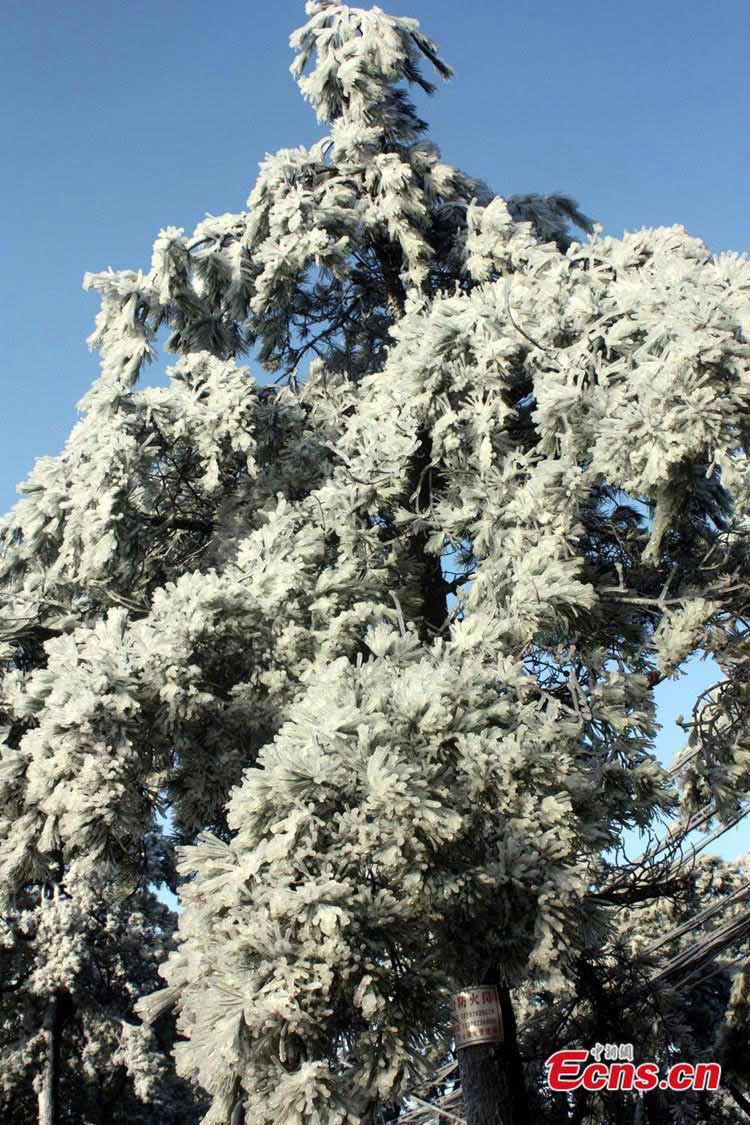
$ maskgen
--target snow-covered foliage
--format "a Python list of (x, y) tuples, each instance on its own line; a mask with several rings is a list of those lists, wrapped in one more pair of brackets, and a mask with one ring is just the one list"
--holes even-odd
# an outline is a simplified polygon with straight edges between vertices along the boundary
[[(144, 896), (155, 882), (180, 886), (178, 942), (161, 969), (168, 986), (137, 1006), (148, 1021), (173, 1007), (180, 1032), (176, 1068), (211, 1098), (205, 1121), (224, 1125), (240, 1105), (257, 1125), (349, 1125), (392, 1103), (448, 1049), (450, 991), (499, 971), (520, 996), (565, 999), (579, 987), (581, 960), (601, 955), (611, 927), (611, 855), (625, 833), (673, 811), (731, 818), (748, 798), (746, 605), (750, 508), (750, 265), (744, 257), (712, 254), (679, 226), (605, 238), (565, 195), (501, 197), (441, 159), (406, 91), (450, 70), (414, 21), (315, 0), (293, 41), (295, 76), (327, 133), (317, 145), (267, 156), (243, 213), (206, 217), (190, 238), (171, 226), (157, 236), (150, 271), (86, 274), (103, 301), (91, 341), (103, 366), (62, 455), (39, 460), (5, 526), (0, 571), (0, 720), (0, 902), (36, 936), (58, 927), (60, 954), (34, 965), (26, 991), (67, 996), (78, 1020), (100, 1022), (75, 1040), (80, 1067), (96, 1070), (105, 1047), (127, 1075), (133, 1097), (158, 1107), (168, 1068), (134, 1015), (117, 1031), (78, 987), (124, 893)], [(727, 677), (694, 714), (677, 785), (653, 757), (655, 683), (697, 650), (713, 653)], [(177, 360), (162, 389), (138, 385), (162, 329)], [(183, 847), (176, 873), (170, 841), (157, 842), (165, 810)], [(144, 909), (132, 931), (161, 963), (162, 938), (143, 932)], [(249, 353), (277, 381), (264, 384), (240, 360)], [(126, 1010), (154, 985), (129, 983)], [(101, 906), (84, 924), (87, 894)]]
[[(687, 1125), (738, 1121), (737, 1104), (728, 1091), (728, 1085), (747, 1086), (747, 965), (750, 952), (750, 925), (748, 921), (749, 874), (747, 860), (728, 864), (717, 856), (701, 855), (685, 866), (681, 878), (657, 898), (612, 907), (610, 933), (597, 952), (581, 958), (577, 968), (578, 981), (574, 1003), (544, 1004), (532, 987), (524, 986), (519, 995), (517, 1012), (522, 1022), (522, 1052), (530, 1059), (535, 1120), (560, 1123), (570, 1120), (564, 1100), (550, 1091), (545, 1082), (544, 1060), (547, 1046), (592, 1049), (597, 1044), (631, 1044), (634, 1063), (656, 1062), (662, 1074), (680, 1060), (716, 1061), (722, 1066), (722, 1082), (719, 1091), (685, 1091), (678, 1097), (654, 1089), (644, 1098), (645, 1121), (669, 1121)], [(640, 1100), (636, 1094), (605, 1092), (578, 1096), (579, 1120), (602, 1125), (632, 1120)]]
[(51, 996), (57, 1000), (62, 1066), (60, 1079), (67, 1120), (126, 1120), (141, 1123), (182, 1123), (196, 1120), (196, 1092), (177, 1077), (168, 1052), (174, 1040), (174, 1030), (167, 1020), (152, 1029), (133, 1018), (133, 1004), (158, 984), (157, 970), (170, 948), (174, 916), (152, 893), (114, 887), (110, 880), (94, 875), (86, 877), (75, 863), (66, 871), (65, 890), (49, 885), (40, 902), (29, 895), (26, 902), (0, 920), (3, 1002), (0, 1014), (0, 1107), (15, 1120), (36, 1120), (36, 1098), (43, 1055), (42, 1025)]

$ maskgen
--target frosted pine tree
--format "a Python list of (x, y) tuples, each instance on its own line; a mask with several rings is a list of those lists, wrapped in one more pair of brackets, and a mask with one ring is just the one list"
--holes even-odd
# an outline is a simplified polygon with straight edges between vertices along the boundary
[[(190, 237), (169, 226), (156, 239), (150, 271), (86, 274), (103, 301), (92, 338), (103, 365), (62, 456), (39, 461), (4, 529), (1, 622), (5, 740), (0, 765), (0, 893), (7, 926), (25, 909), (41, 919), (91, 886), (126, 912), (159, 882), (178, 887), (181, 903), (176, 947), (161, 970), (167, 985), (144, 1002), (133, 986), (119, 1054), (160, 1072), (157, 1030), (175, 1013), (177, 1073), (203, 1091), (194, 1104), (211, 1124), (353, 1125), (408, 1117), (451, 1054), (450, 994), (470, 984), (496, 984), (505, 1012), (506, 1044), (462, 1052), (465, 1117), (472, 1123), (573, 1120), (574, 1107), (547, 1104), (522, 1050), (537, 1012), (581, 1001), (592, 963), (608, 959), (624, 911), (688, 886), (675, 864), (617, 862), (626, 831), (654, 832), (665, 816), (679, 814), (678, 841), (697, 825), (731, 823), (744, 813), (750, 779), (745, 705), (750, 354), (750, 265), (737, 255), (713, 255), (679, 226), (605, 238), (565, 195), (502, 197), (442, 160), (410, 98), (409, 86), (432, 92), (427, 72), (451, 73), (416, 21), (316, 0), (293, 40), (293, 72), (325, 131), (320, 143), (267, 157), (244, 212), (207, 217)], [(697, 651), (714, 654), (724, 677), (688, 720), (689, 744), (672, 772), (654, 759), (654, 686)], [(165, 387), (138, 385), (161, 340), (175, 358)], [(49, 978), (47, 993), (82, 1018), (73, 976)], [(84, 1073), (84, 1048), (54, 1041)], [(51, 964), (65, 955), (67, 937), (45, 943)], [(84, 962), (100, 940), (89, 926), (80, 940)], [(715, 958), (743, 939), (734, 932), (711, 947)], [(732, 1051), (746, 1023), (734, 1018)]]
[[(747, 862), (728, 863), (713, 855), (692, 855), (680, 873), (679, 887), (647, 899), (636, 900), (614, 913), (610, 938), (597, 949), (589, 949), (578, 964), (576, 994), (541, 1007), (531, 989), (521, 988), (518, 1000), (523, 1054), (529, 1061), (529, 1088), (534, 1102), (532, 1120), (561, 1123), (575, 1120), (607, 1125), (669, 1121), (694, 1124), (738, 1121), (738, 1106), (745, 1110), (743, 1090), (747, 1088), (747, 1034), (748, 900), (750, 893)], [(593, 1049), (596, 1044), (631, 1047), (622, 1054), (634, 1063), (655, 1062), (664, 1076), (672, 1065), (683, 1060), (717, 1062), (722, 1068), (720, 1089), (665, 1093), (656, 1087), (640, 1097), (631, 1091), (598, 1093), (580, 1088), (569, 1099), (547, 1087), (545, 1062), (550, 1052), (572, 1047)], [(445, 1097), (446, 1108), (458, 1101), (455, 1094)], [(455, 1074), (445, 1074), (447, 1088)], [(680, 862), (672, 860), (673, 877)]]
[(0, 919), (2, 974), (0, 1001), (0, 1108), (8, 1121), (132, 1122), (147, 1125), (186, 1125), (200, 1119), (200, 1093), (175, 1075), (170, 1052), (174, 1042), (174, 1028), (168, 1018), (147, 1029), (133, 1015), (133, 1002), (158, 986), (157, 968), (170, 948), (175, 916), (147, 890), (128, 894), (104, 876), (79, 877), (74, 864), (67, 868), (64, 888), (48, 880), (40, 896), (30, 889), (24, 904), (17, 895), (17, 908)]

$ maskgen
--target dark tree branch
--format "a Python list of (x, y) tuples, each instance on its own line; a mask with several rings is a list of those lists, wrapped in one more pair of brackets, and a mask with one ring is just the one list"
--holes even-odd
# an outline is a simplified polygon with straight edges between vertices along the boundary
[(744, 1095), (740, 1091), (731, 1081), (725, 1081), (725, 1087), (741, 1110), (750, 1117), (750, 1100)]
[(142, 514), (140, 519), (154, 527), (166, 530), (176, 530), (193, 531), (208, 535), (212, 533), (214, 529), (213, 523), (204, 520), (182, 517), (168, 517), (150, 516)]

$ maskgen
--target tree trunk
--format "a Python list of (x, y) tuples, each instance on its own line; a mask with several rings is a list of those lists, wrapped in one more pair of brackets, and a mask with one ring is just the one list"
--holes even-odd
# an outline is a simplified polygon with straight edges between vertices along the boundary
[(38, 1125), (59, 1125), (59, 1098), (61, 1018), (61, 1000), (59, 992), (55, 992), (49, 998), (44, 1018), (43, 1031), (45, 1046), (45, 1063), (41, 1087), (38, 1099)]
[(498, 989), (503, 1022), (504, 1042), (468, 1046), (458, 1051), (465, 1116), (468, 1125), (531, 1125), (531, 1121), (523, 1065), (517, 1045), (515, 1020), (508, 987), (488, 978), (484, 983), (495, 985)]
[[(483, 982), (498, 987), (505, 1034), (505, 1043), (475, 1045), (458, 1051), (467, 1125), (531, 1125), (524, 1073), (516, 1039), (515, 1021), (508, 987), (500, 985), (497, 974)], [(422, 569), (423, 619), (428, 634), (440, 631), (446, 621), (448, 584), (443, 574), (441, 558), (426, 551), (428, 533), (423, 531), (412, 537), (410, 552)], [(400, 276), (403, 265), (403, 256), (399, 245), (382, 239), (373, 244), (382, 271), (389, 310), (396, 321), (404, 314), (406, 295)], [(409, 491), (416, 489), (416, 508), (419, 513), (430, 509), (434, 492), (439, 492), (442, 477), (438, 466), (431, 470), (432, 444), (429, 432), (422, 430), (420, 447), (413, 461)]]

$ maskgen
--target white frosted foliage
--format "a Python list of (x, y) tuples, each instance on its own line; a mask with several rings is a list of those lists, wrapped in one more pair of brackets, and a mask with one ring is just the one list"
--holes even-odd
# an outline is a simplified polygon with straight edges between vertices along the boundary
[[(715, 825), (740, 815), (749, 797), (747, 608), (750, 512), (750, 263), (738, 254), (714, 255), (679, 225), (606, 237), (566, 194), (499, 194), (443, 160), (407, 92), (451, 71), (414, 19), (317, 0), (292, 38), (294, 76), (326, 132), (316, 144), (266, 154), (244, 210), (206, 216), (191, 235), (168, 225), (157, 234), (148, 271), (99, 271), (84, 278), (102, 299), (91, 343), (102, 367), (61, 456), (40, 458), (1, 529), (0, 590), (0, 895), (15, 992), (31, 1003), (31, 1025), (14, 999), (2, 1013), (3, 1098), (29, 1098), (41, 1065), (45, 1005), (64, 997), (63, 1052), (86, 1090), (111, 1057), (143, 1121), (226, 1123), (241, 1111), (257, 1125), (367, 1125), (428, 1078), (450, 1049), (450, 992), (489, 977), (506, 980), (530, 1044), (539, 1010), (582, 1004), (581, 1024), (600, 1034), (584, 984), (590, 964), (611, 968), (647, 949), (671, 883), (658, 866), (641, 911), (633, 864), (613, 860), (629, 830), (653, 831), (670, 814)], [(715, 658), (722, 675), (685, 722), (689, 741), (670, 773), (655, 759), (655, 686), (698, 652)], [(734, 888), (740, 875), (704, 866), (690, 877), (690, 911), (711, 898), (714, 876)], [(151, 894), (158, 883), (179, 893), (177, 931)], [(157, 388), (145, 376), (161, 342), (174, 359)], [(114, 973), (116, 990), (83, 988), (98, 967)], [(135, 968), (136, 938), (148, 949), (148, 972)], [(742, 983), (729, 1005), (744, 1028)], [(714, 996), (712, 1035), (728, 1006)]]

